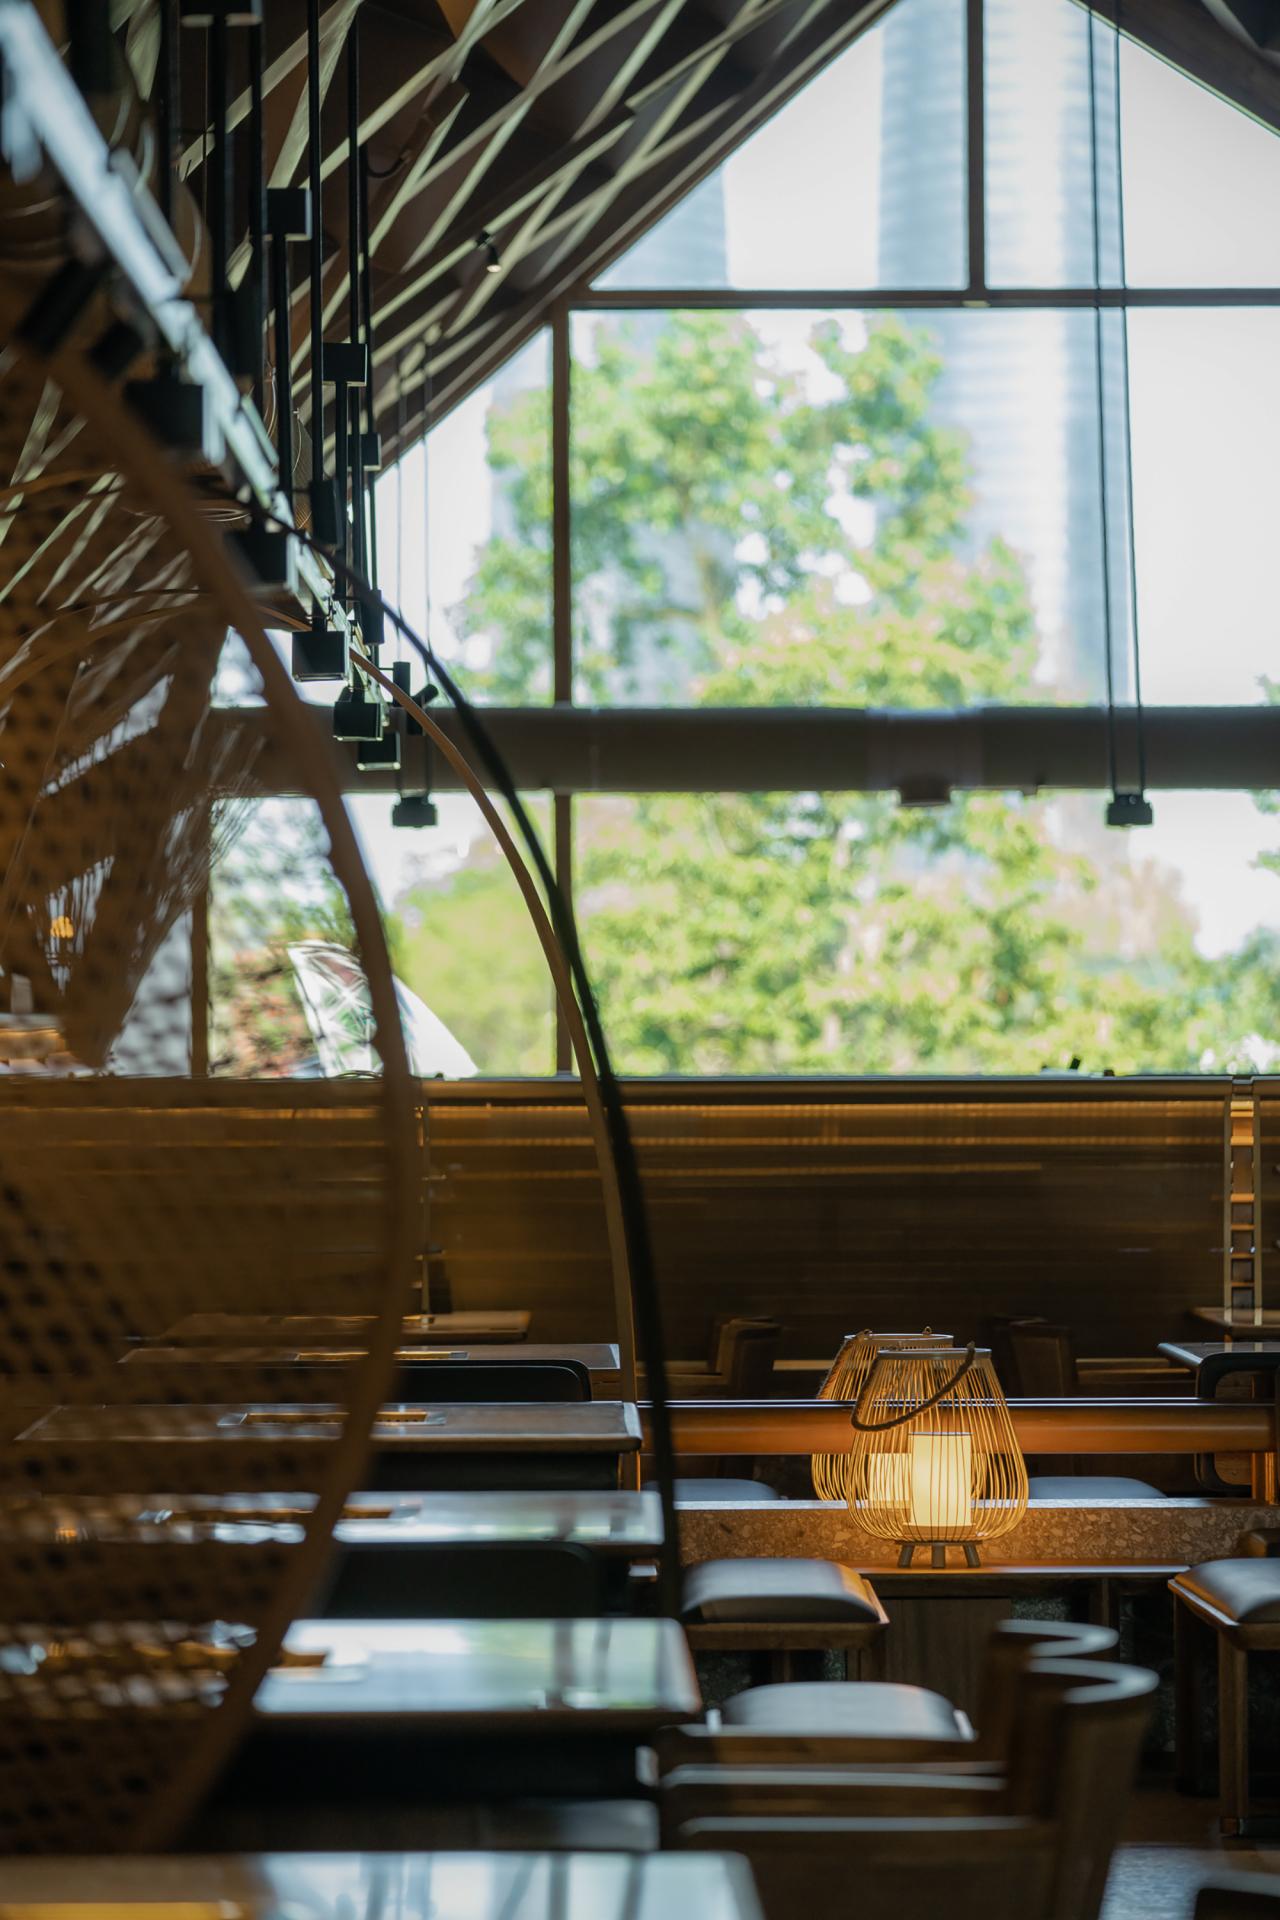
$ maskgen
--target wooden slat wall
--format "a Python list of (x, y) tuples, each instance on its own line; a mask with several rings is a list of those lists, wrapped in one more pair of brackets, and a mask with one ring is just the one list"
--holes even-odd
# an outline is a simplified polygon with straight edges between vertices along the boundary
[[(1221, 1296), (1223, 1134), (1230, 1081), (1189, 1081), (1034, 1083), (629, 1083), (626, 1091), (648, 1196), (671, 1353), (701, 1357), (711, 1319), (719, 1313), (770, 1313), (784, 1321), (783, 1355), (828, 1353), (848, 1328), (932, 1325), (964, 1336), (982, 1313), (1036, 1312), (1073, 1326), (1082, 1354), (1151, 1354), (1159, 1340), (1185, 1331), (1184, 1309)], [(444, 1179), (433, 1195), (433, 1238), (443, 1251), (430, 1265), (435, 1305), (530, 1307), (537, 1339), (610, 1337), (612, 1320), (599, 1195), (585, 1122), (571, 1086), (473, 1084), (428, 1089), (435, 1170)]]
[(88, 1316), (103, 1306), (118, 1337), (157, 1334), (179, 1316), (192, 1311), (352, 1310), (384, 1266), (387, 1217), (386, 1121), (370, 1083), (80, 1080), (51, 1081), (16, 1075), (0, 1079), (0, 1269), (15, 1286), (27, 1265), (58, 1262), (70, 1311)]
[[(983, 1313), (1037, 1312), (1072, 1325), (1082, 1354), (1151, 1354), (1159, 1340), (1184, 1332), (1184, 1309), (1221, 1298), (1223, 1130), (1232, 1083), (1221, 1081), (628, 1083), (626, 1093), (649, 1203), (671, 1354), (702, 1358), (712, 1318), (727, 1312), (772, 1314), (784, 1321), (784, 1356), (824, 1355), (852, 1327), (933, 1325), (962, 1337)], [(351, 1307), (352, 1277), (376, 1258), (377, 1128), (368, 1089), (290, 1082), (177, 1084), (29, 1082), (0, 1088), (0, 1165), (43, 1198), (42, 1216), (87, 1277), (109, 1260), (94, 1226), (134, 1173), (154, 1230), (145, 1237), (167, 1279), (141, 1291), (156, 1304), (157, 1332), (183, 1311), (256, 1309), (290, 1296), (308, 1274), (307, 1306), (318, 1313)], [(599, 1183), (581, 1102), (572, 1082), (428, 1084), (432, 1163), (430, 1294), (435, 1307), (532, 1309), (535, 1340), (608, 1340), (614, 1329)], [(176, 1246), (168, 1227), (189, 1221), (183, 1186), (214, 1163), (225, 1185), (215, 1230)], [(1280, 1083), (1271, 1083), (1272, 1115), (1280, 1113)]]

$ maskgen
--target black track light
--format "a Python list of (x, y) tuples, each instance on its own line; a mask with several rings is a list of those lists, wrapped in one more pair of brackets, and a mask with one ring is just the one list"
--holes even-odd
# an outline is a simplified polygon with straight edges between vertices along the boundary
[(1106, 809), (1105, 822), (1108, 827), (1123, 828), (1150, 827), (1153, 823), (1153, 807), (1145, 792), (1117, 792), (1112, 795)]
[(385, 709), (381, 700), (373, 696), (361, 681), (355, 686), (345, 687), (339, 695), (333, 710), (333, 733), (336, 740), (365, 742), (381, 740), (384, 731)]
[(392, 826), (416, 829), (434, 827), (438, 822), (437, 809), (428, 792), (400, 795), (392, 810)]
[(486, 274), (498, 274), (502, 269), (502, 261), (496, 242), (487, 230), (482, 230), (477, 239), (477, 245), (484, 250)]

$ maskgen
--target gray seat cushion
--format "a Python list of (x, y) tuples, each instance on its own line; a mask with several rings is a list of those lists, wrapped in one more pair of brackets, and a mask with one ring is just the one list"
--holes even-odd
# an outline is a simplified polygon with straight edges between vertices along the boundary
[(1125, 1476), (1093, 1475), (1037, 1476), (1029, 1477), (1029, 1497), (1035, 1499), (1067, 1503), (1090, 1504), (1094, 1502), (1127, 1499), (1153, 1500), (1167, 1498), (1160, 1490), (1142, 1480)]
[(704, 1478), (677, 1478), (675, 1482), (676, 1501), (699, 1505), (730, 1504), (745, 1502), (778, 1501), (781, 1497), (773, 1487), (753, 1479), (708, 1477)]
[(682, 1617), (686, 1623), (745, 1622), (883, 1622), (883, 1613), (866, 1581), (853, 1569), (823, 1560), (775, 1558), (733, 1558), (700, 1563), (685, 1572)]
[(1213, 1561), (1201, 1564), (1176, 1577), (1170, 1584), (1173, 1592), (1207, 1605), (1241, 1626), (1280, 1624), (1280, 1560), (1251, 1557)]
[(798, 1735), (836, 1734), (853, 1737), (943, 1739), (965, 1736), (952, 1705), (940, 1695), (919, 1687), (896, 1683), (835, 1681), (767, 1685), (751, 1688), (729, 1699), (720, 1710), (725, 1726), (749, 1727), (762, 1732)]

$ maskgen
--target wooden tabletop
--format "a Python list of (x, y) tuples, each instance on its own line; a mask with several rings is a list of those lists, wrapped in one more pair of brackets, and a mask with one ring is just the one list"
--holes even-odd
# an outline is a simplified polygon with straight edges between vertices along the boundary
[[(249, 1346), (148, 1345), (131, 1349), (119, 1364), (134, 1371), (166, 1367), (215, 1368), (337, 1367), (363, 1358), (364, 1348), (319, 1345), (315, 1347), (262, 1344)], [(615, 1343), (550, 1344), (542, 1343), (511, 1343), (494, 1341), (470, 1345), (462, 1344), (407, 1346), (397, 1349), (396, 1361), (417, 1366), (440, 1362), (489, 1364), (502, 1363), (535, 1364), (571, 1360), (595, 1375), (618, 1375), (620, 1351)]]
[[(326, 1346), (357, 1346), (370, 1323), (369, 1315), (257, 1315), (210, 1312), (187, 1315), (158, 1336), (160, 1344)], [(407, 1346), (420, 1342), (523, 1342), (532, 1318), (528, 1311), (472, 1311), (432, 1313), (406, 1316), (402, 1324), (402, 1339)]]
[(1251, 1338), (1230, 1341), (1200, 1342), (1169, 1341), (1160, 1343), (1157, 1351), (1165, 1357), (1196, 1371), (1205, 1361), (1227, 1357), (1254, 1355), (1261, 1356), (1265, 1364), (1280, 1364), (1280, 1341)]
[[(352, 1496), (334, 1533), (345, 1546), (467, 1545), (490, 1542), (550, 1542), (582, 1545), (600, 1553), (641, 1558), (656, 1552), (663, 1539), (660, 1499), (656, 1493), (628, 1491), (568, 1491), (444, 1492), (425, 1494), (368, 1492)], [(246, 1527), (285, 1541), (295, 1538), (315, 1505), (313, 1495), (161, 1495), (100, 1498), (88, 1495), (0, 1502), (0, 1543), (20, 1541), (64, 1544), (241, 1538)]]
[[(35, 1484), (48, 1494), (124, 1491), (148, 1494), (178, 1482), (190, 1492), (315, 1490), (328, 1470), (328, 1457), (341, 1440), (343, 1409), (333, 1403), (274, 1404), (266, 1401), (160, 1406), (138, 1402), (107, 1407), (61, 1406), (31, 1420), (0, 1454), (0, 1494), (26, 1492)], [(604, 1399), (581, 1402), (424, 1404), (403, 1402), (384, 1408), (372, 1431), (364, 1484), (401, 1491), (486, 1488), (613, 1489), (619, 1482), (620, 1459), (641, 1447), (641, 1426), (635, 1405)], [(181, 1471), (175, 1469), (175, 1448), (182, 1448)]]
[(1221, 1332), (1244, 1339), (1254, 1338), (1263, 1333), (1280, 1331), (1280, 1309), (1264, 1309), (1256, 1320), (1252, 1310), (1246, 1310), (1234, 1316), (1221, 1306), (1204, 1306), (1190, 1309), (1191, 1316), (1198, 1321)]
[(565, 1620), (350, 1621), (310, 1620), (294, 1623), (285, 1640), (291, 1654), (324, 1655), (324, 1665), (273, 1669), (259, 1688), (253, 1712), (262, 1724), (315, 1719), (413, 1721), (416, 1731), (497, 1734), (536, 1727), (541, 1732), (641, 1732), (701, 1716), (702, 1703), (688, 1645), (679, 1623), (670, 1619), (607, 1617)]
[[(263, 1920), (286, 1911), (313, 1920), (348, 1920), (351, 1915), (393, 1914), (403, 1920), (605, 1920), (762, 1920), (749, 1866), (738, 1856), (706, 1853), (642, 1854), (497, 1852), (412, 1854), (309, 1854), (11, 1859), (0, 1863), (0, 1903), (34, 1909), (28, 1920), (75, 1920), (75, 1905), (97, 1908), (128, 1903), (144, 1914), (157, 1904), (202, 1906), (186, 1920), (213, 1920), (214, 1911), (240, 1910), (246, 1920)], [(42, 1916), (41, 1907), (61, 1910)]]
[[(384, 1408), (372, 1431), (380, 1451), (633, 1453), (640, 1448), (640, 1420), (634, 1404), (596, 1399), (588, 1402), (464, 1403), (434, 1406), (424, 1403), (401, 1403)], [(145, 1405), (61, 1407), (41, 1416), (17, 1436), (19, 1444), (174, 1446), (322, 1441), (333, 1442), (343, 1411), (334, 1405), (316, 1403), (294, 1406), (211, 1404), (177, 1407)]]

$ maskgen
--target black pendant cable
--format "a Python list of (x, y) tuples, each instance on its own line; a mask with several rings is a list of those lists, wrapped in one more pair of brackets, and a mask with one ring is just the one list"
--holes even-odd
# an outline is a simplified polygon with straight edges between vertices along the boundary
[(311, 446), (311, 497), (313, 525), (318, 523), (325, 533), (337, 532), (327, 524), (335, 519), (331, 501), (325, 512), (325, 436), (323, 383), (323, 247), (320, 67), (320, 0), (307, 0), (307, 89), (310, 214), (309, 261)]
[[(660, 1612), (677, 1619), (681, 1609), (681, 1566), (678, 1512), (675, 1503), (675, 1461), (661, 1305), (656, 1283), (646, 1203), (631, 1132), (592, 986), (573, 920), (554, 871), (493, 734), (426, 641), (346, 560), (325, 552), (324, 557), (353, 597), (373, 601), (419, 658), (432, 683), (443, 691), (456, 711), (463, 737), (495, 790), (505, 802), (540, 881), (553, 927), (568, 963), (593, 1058), (617, 1182), (639, 1348), (646, 1367), (654, 1468), (663, 1516), (663, 1542), (658, 1561), (658, 1596)], [(259, 520), (274, 525), (267, 510), (255, 509)], [(311, 535), (302, 534), (308, 545), (317, 546)]]
[[(403, 467), (407, 412), (404, 355), (402, 350), (396, 360), (396, 535), (396, 611), (392, 619), (397, 633), (396, 658), (391, 667), (391, 678), (403, 691), (412, 695), (412, 664), (404, 655), (403, 638), (408, 630), (403, 618), (403, 554), (405, 527)], [(438, 824), (438, 811), (431, 794), (432, 749), (419, 724), (401, 708), (396, 714), (396, 725), (407, 738), (422, 739), (421, 779), (413, 791), (406, 792), (403, 777), (397, 776), (397, 799), (392, 809), (391, 826), (412, 829), (432, 828)], [(430, 569), (425, 510), (427, 450), (425, 433), (421, 441), (423, 465), (424, 515), (422, 538), (424, 577), (424, 632), (430, 634)], [(429, 409), (430, 373), (428, 349), (424, 338), (422, 363), (424, 416)], [(419, 704), (426, 707), (440, 692), (429, 675), (416, 697)], [(382, 626), (385, 603), (379, 598), (377, 578), (373, 579), (374, 599), (365, 605), (377, 610), (378, 626)]]
[[(1118, 759), (1118, 715), (1115, 694), (1113, 592), (1111, 557), (1107, 414), (1104, 373), (1104, 318), (1101, 297), (1102, 277), (1097, 86), (1097, 33), (1095, 12), (1088, 8), (1089, 102), (1092, 199), (1092, 241), (1095, 299), (1095, 355), (1107, 721), (1108, 775), (1111, 793), (1105, 816), (1107, 826), (1128, 828), (1152, 825), (1154, 812), (1146, 792), (1146, 750), (1139, 647), (1127, 306), (1122, 297), (1119, 307), (1129, 606), (1131, 622), (1137, 786), (1120, 789)], [(1120, 4), (1117, 0), (1115, 61), (1112, 105), (1116, 191), (1118, 280), (1122, 295), (1126, 284), (1120, 66)]]
[(265, 161), (264, 74), (266, 26), (261, 20), (250, 27), (245, 39), (249, 65), (249, 225), (251, 256), (247, 271), (251, 290), (249, 329), (253, 346), (253, 396), (260, 418), (266, 420), (266, 331), (268, 307), (267, 246), (266, 239), (268, 224)]
[[(374, 388), (374, 361), (375, 343), (371, 275), (371, 252), (369, 206), (369, 159), (367, 142), (360, 150), (359, 185), (359, 212), (362, 247), (360, 289), (363, 336), (368, 358), (368, 376), (364, 391), (364, 424), (361, 439), (360, 467), (366, 523), (364, 535), (368, 574), (374, 587), (379, 585), (378, 527), (376, 477), (381, 470), (381, 446), (376, 424)], [(375, 662), (378, 656), (379, 634), (369, 636)], [(380, 625), (371, 610), (371, 624)]]
[(159, 0), (159, 47), (154, 91), (159, 152), (157, 172), (157, 183), (160, 211), (171, 230), (174, 225), (174, 183), (178, 173), (178, 145), (183, 135), (181, 124), (181, 97), (176, 0)]
[[(358, 11), (351, 20), (346, 42), (347, 114), (347, 153), (346, 176), (348, 203), (348, 338), (354, 348), (361, 344), (362, 235), (361, 230), (361, 161), (359, 137), (360, 94), (360, 15)], [(372, 575), (365, 549), (364, 472), (361, 384), (367, 387), (367, 378), (352, 391), (338, 392), (337, 403), (348, 413), (350, 433), (351, 558), (356, 571)], [(377, 659), (376, 644), (372, 656)]]

